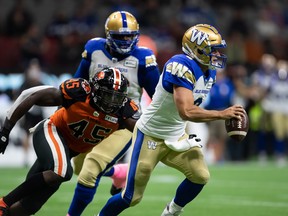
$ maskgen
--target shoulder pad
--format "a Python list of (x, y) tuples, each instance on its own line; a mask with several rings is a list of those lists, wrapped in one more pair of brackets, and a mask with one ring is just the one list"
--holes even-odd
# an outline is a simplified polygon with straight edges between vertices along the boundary
[(91, 90), (91, 87), (88, 81), (84, 79), (80, 78), (78, 79), (70, 79), (65, 81), (60, 85), (60, 89), (63, 96), (64, 100), (71, 100), (84, 101), (86, 100), (86, 96), (90, 94)]

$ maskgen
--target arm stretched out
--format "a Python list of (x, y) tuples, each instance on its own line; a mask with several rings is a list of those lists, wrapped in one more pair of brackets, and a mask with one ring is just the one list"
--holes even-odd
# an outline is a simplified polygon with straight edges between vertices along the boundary
[(9, 135), (12, 129), (17, 122), (24, 114), (28, 112), (30, 108), (34, 105), (45, 106), (58, 106), (62, 104), (62, 96), (60, 90), (51, 86), (37, 86), (23, 91), (13, 104), (11, 108), (8, 112), (3, 126), (0, 131), (0, 153), (4, 153), (9, 141)]
[(10, 123), (14, 125), (33, 105), (44, 106), (57, 106), (62, 104), (62, 98), (60, 90), (51, 86), (36, 86), (38, 87), (34, 87), (24, 90), (16, 100), (9, 111), (8, 110), (7, 118), (10, 122)]

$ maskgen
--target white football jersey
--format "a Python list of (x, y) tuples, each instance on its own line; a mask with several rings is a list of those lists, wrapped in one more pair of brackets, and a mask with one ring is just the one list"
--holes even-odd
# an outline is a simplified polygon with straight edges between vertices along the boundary
[(81, 63), (74, 77), (79, 77), (83, 78), (88, 79), (92, 78), (96, 72), (100, 71), (106, 67), (115, 67), (119, 69), (129, 81), (128, 97), (134, 100), (139, 105), (142, 93), (142, 87), (146, 90), (150, 96), (154, 93), (156, 85), (159, 79), (159, 72), (155, 57), (153, 53), (150, 49), (142, 47), (136, 47), (134, 51), (128, 56), (124, 56), (118, 59), (114, 57), (109, 53), (105, 47), (106, 43), (106, 39), (102, 38), (93, 38), (87, 42), (85, 46), (85, 50), (82, 54), (82, 60), (83, 62), (88, 62), (89, 71), (89, 75), (84, 63), (83, 66), (81, 61)]
[(173, 98), (173, 85), (181, 86), (189, 89), (193, 92), (195, 105), (200, 105), (206, 98), (216, 80), (216, 70), (209, 70), (206, 76), (204, 77), (203, 73), (197, 63), (186, 55), (182, 54), (183, 55), (177, 55), (171, 58), (166, 64), (157, 86), (156, 91), (150, 104), (135, 125), (139, 128), (138, 129), (147, 135), (166, 140), (178, 140), (185, 133), (186, 123), (180, 116)]

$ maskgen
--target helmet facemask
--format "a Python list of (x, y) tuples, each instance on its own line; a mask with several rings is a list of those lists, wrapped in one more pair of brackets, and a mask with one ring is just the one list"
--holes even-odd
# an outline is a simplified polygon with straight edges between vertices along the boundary
[(139, 27), (138, 23), (136, 19), (133, 15), (128, 12), (122, 11), (118, 11), (113, 13), (107, 18), (105, 25), (105, 30), (107, 42), (107, 44), (111, 50), (122, 55), (129, 55), (135, 48), (139, 40)]
[(127, 96), (127, 93), (121, 92), (117, 92), (113, 90), (110, 90), (104, 87), (99, 87), (95, 94), (93, 98), (94, 103), (104, 112), (107, 113), (114, 113), (118, 111), (121, 106), (122, 106), (124, 101)]
[[(107, 43), (110, 48), (111, 49), (115, 52), (120, 53), (118, 54), (128, 55), (134, 50), (139, 40), (139, 34), (138, 32), (132, 33), (128, 33), (126, 32), (122, 34), (118, 32), (110, 31), (111, 32), (107, 32), (107, 34), (106, 39), (107, 37)], [(125, 38), (129, 38), (130, 39), (125, 39)]]
[(112, 68), (106, 68), (101, 71), (95, 74), (91, 81), (93, 91), (92, 96), (93, 103), (101, 110), (106, 113), (110, 114), (111, 113), (116, 113), (122, 106), (127, 96), (128, 90), (128, 80), (122, 75), (118, 69)]
[[(226, 47), (226, 43), (224, 47), (224, 45), (209, 47), (205, 48), (207, 49), (202, 50), (202, 53), (207, 56), (207, 64), (203, 63), (208, 66), (214, 69), (215, 68), (224, 68), (226, 64), (227, 58), (227, 56), (219, 52), (218, 49)], [(208, 49), (209, 51), (207, 53), (204, 51)], [(201, 53), (201, 50), (198, 50), (198, 53)], [(224, 42), (225, 44), (225, 41)]]

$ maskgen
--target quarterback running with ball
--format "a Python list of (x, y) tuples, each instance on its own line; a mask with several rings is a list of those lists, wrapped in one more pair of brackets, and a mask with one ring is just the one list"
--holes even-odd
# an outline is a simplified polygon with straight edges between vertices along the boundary
[(241, 118), (245, 112), (242, 106), (234, 105), (224, 110), (219, 111), (213, 110), (205, 110), (199, 106), (205, 99), (216, 80), (216, 72), (215, 68), (222, 68), (225, 66), (226, 56), (220, 53), (219, 49), (227, 47), (225, 42), (215, 27), (205, 24), (198, 24), (188, 29), (184, 34), (182, 41), (182, 46), (183, 54), (179, 54), (174, 56), (166, 62), (151, 103), (137, 122), (133, 133), (132, 144), (133, 148), (129, 164), (129, 168), (125, 187), (123, 191), (110, 198), (99, 214), (99, 216), (116, 216), (126, 209), (139, 203), (143, 196), (144, 192), (154, 168), (160, 161), (168, 166), (176, 169), (184, 174), (185, 178), (178, 186), (175, 196), (162, 212), (162, 216), (175, 216), (180, 215), (184, 207), (196, 197), (208, 181), (210, 177), (209, 171), (205, 163), (201, 149), (201, 145), (196, 140), (194, 136), (188, 136), (185, 132), (185, 128), (187, 121), (199, 122), (205, 122), (220, 119)]

